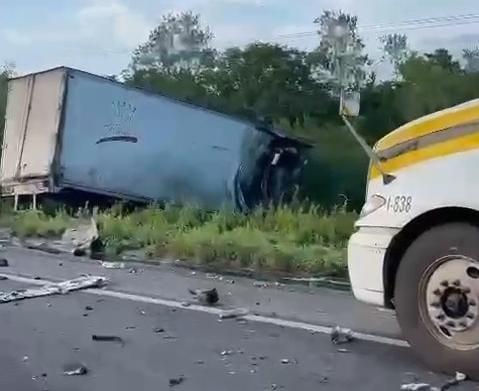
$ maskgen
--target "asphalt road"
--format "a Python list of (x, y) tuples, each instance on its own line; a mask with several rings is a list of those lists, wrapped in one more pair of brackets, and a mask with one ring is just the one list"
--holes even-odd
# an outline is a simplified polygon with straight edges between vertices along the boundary
[[(203, 390), (208, 391), (243, 390), (399, 390), (402, 383), (417, 381), (440, 385), (447, 379), (443, 376), (428, 372), (415, 359), (409, 349), (368, 342), (359, 341), (339, 346), (333, 345), (327, 335), (252, 321), (242, 322), (233, 319), (220, 321), (217, 315), (196, 311), (103, 296), (85, 291), (59, 296), (30, 299), (19, 302), (0, 304), (0, 390), (30, 391), (95, 390), (109, 391), (154, 390)], [(63, 371), (64, 364), (81, 363), (90, 370), (84, 376), (64, 376)], [(125, 343), (93, 341), (92, 334), (120, 336)], [(5, 291), (26, 286), (4, 279), (0, 284), (0, 290)], [(468, 381), (454, 390), (471, 390), (478, 386)], [(170, 378), (184, 378), (182, 383), (173, 387), (169, 385)], [(154, 332), (157, 327), (165, 331)]]

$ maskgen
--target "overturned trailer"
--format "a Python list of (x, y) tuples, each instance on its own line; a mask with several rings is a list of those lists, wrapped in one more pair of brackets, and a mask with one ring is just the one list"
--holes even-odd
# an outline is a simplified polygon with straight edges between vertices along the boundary
[(296, 185), (305, 162), (301, 152), (309, 146), (303, 142), (285, 136), (268, 127), (260, 126), (167, 97), (127, 86), (121, 83), (71, 68), (61, 67), (9, 80), (9, 85), (1, 163), (0, 180), (2, 197), (29, 195), (35, 199), (39, 195), (59, 196), (78, 193), (105, 196), (132, 201), (193, 203), (211, 209), (227, 206), (244, 211), (263, 203), (277, 202)]

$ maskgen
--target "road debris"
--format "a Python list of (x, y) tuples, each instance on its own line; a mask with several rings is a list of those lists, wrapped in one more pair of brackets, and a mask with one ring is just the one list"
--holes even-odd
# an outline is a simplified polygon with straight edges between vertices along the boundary
[(221, 352), (220, 355), (223, 356), (230, 356), (234, 354), (234, 351), (232, 350), (225, 350)]
[(204, 290), (196, 289), (197, 290), (188, 289), (189, 293), (193, 295), (200, 304), (214, 305), (215, 304), (219, 301), (219, 296), (217, 291), (216, 288), (211, 288), (213, 289), (208, 289)]
[(290, 362), (290, 360), (288, 359), (282, 359), (281, 362), (283, 364), (289, 364)]
[(197, 360), (196, 359), (195, 364), (202, 365), (205, 363), (204, 360)]
[(191, 306), (191, 303), (186, 301), (182, 301), (184, 302), (181, 302), (181, 306), (183, 307), (187, 307)]
[(456, 386), (460, 383), (468, 379), (466, 374), (460, 372), (456, 372), (455, 377), (452, 379), (448, 381), (443, 385), (440, 387), (440, 391), (445, 391), (454, 386)]
[(5, 258), (0, 258), (0, 267), (8, 267), (9, 265), (8, 260)]
[(124, 346), (124, 341), (121, 337), (113, 335), (98, 335), (94, 334), (92, 335), (92, 339), (93, 341), (110, 342), (117, 342)]
[(103, 261), (105, 262), (101, 262), (101, 266), (107, 269), (125, 269), (126, 267), (125, 263), (123, 262), (111, 262)]
[(269, 284), (267, 282), (261, 281), (254, 281), (253, 284), (254, 287), (267, 288), (269, 287)]
[(170, 378), (169, 381), (169, 386), (171, 387), (179, 385), (185, 380), (185, 377), (182, 375), (176, 378)]
[(431, 384), (423, 383), (408, 383), (410, 384), (405, 384), (401, 385), (401, 391), (429, 391), (438, 390), (437, 388), (433, 388), (429, 385)]
[(225, 283), (234, 284), (235, 284), (235, 280), (234, 279), (230, 279), (225, 281), (227, 282)]
[(132, 330), (136, 329), (136, 326), (126, 326), (125, 329), (128, 330)]
[(61, 245), (64, 251), (66, 250), (76, 256), (84, 256), (89, 254), (93, 257), (103, 246), (100, 239), (97, 224), (94, 218), (91, 218), (89, 223), (76, 226), (78, 227), (66, 229), (61, 238)]
[(337, 352), (342, 353), (350, 353), (350, 352), (349, 350), (344, 348), (339, 348), (341, 349), (337, 349)]
[(161, 327), (157, 327), (153, 329), (153, 332), (159, 334), (157, 333), (161, 333), (165, 332), (165, 329)]
[(29, 360), (29, 357), (28, 356), (24, 356), (22, 359), (23, 362), (25, 362)]
[(336, 345), (341, 344), (353, 342), (354, 338), (352, 334), (352, 330), (336, 326), (331, 332), (330, 337), (331, 335), (331, 342)]
[(88, 368), (81, 364), (75, 363), (73, 364), (68, 364), (64, 366), (63, 370), (63, 374), (67, 376), (77, 376), (86, 375), (88, 372)]
[(4, 276), (0, 276), (0, 281), (8, 280), (8, 277)]
[(0, 303), (6, 303), (30, 298), (61, 294), (66, 294), (73, 291), (95, 287), (103, 286), (107, 281), (104, 277), (92, 276), (83, 276), (78, 278), (57, 283), (48, 283), (38, 288), (22, 289), (16, 290), (9, 292), (0, 293)]
[(244, 308), (236, 308), (238, 309), (226, 310), (222, 311), (219, 315), (220, 320), (221, 319), (230, 319), (242, 317), (248, 315), (249, 311), (248, 309)]
[(86, 307), (85, 305), (85, 310), (88, 311), (92, 311), (93, 309), (93, 307), (88, 305)]
[(440, 387), (431, 386), (430, 384), (426, 383), (413, 383), (403, 384), (401, 387), (401, 391), (446, 391), (452, 387), (459, 385), (459, 383), (463, 382), (467, 380), (467, 375), (460, 372), (456, 372), (455, 376)]

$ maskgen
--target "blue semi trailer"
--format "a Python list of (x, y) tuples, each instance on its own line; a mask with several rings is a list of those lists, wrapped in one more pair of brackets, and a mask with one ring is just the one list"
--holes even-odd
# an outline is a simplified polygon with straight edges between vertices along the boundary
[(271, 129), (161, 95), (130, 87), (112, 80), (70, 68), (62, 67), (11, 79), (9, 83), (0, 175), (2, 197), (9, 197), (71, 194), (77, 192), (134, 201), (191, 203), (214, 209), (226, 206), (245, 211), (265, 202), (277, 202), (295, 186), (305, 163), (302, 152), (308, 145), (298, 140), (287, 137)]

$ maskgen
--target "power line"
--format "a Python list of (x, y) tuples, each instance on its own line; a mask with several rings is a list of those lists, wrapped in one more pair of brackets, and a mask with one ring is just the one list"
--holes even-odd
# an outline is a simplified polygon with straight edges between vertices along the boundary
[[(398, 30), (403, 31), (416, 30), (424, 28), (431, 28), (451, 26), (472, 24), (479, 23), (479, 14), (467, 14), (463, 15), (449, 16), (430, 18), (408, 20), (394, 24), (394, 23), (371, 24), (371, 25), (358, 26), (358, 30), (362, 32), (386, 32), (392, 30)], [(306, 31), (295, 33), (278, 35), (277, 38), (302, 38), (316, 35), (318, 31)]]

